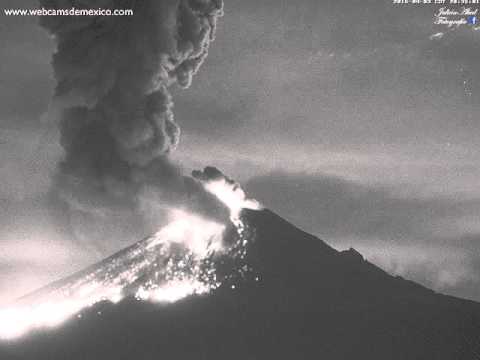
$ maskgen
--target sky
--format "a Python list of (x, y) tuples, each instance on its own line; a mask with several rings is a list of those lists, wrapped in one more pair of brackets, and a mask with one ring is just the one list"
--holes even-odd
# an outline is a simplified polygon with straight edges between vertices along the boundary
[[(240, 181), (249, 194), (280, 215), (338, 249), (356, 248), (368, 259), (391, 273), (412, 279), (443, 293), (480, 300), (480, 192), (478, 188), (480, 144), (480, 69), (480, 31), (469, 25), (452, 28), (433, 24), (438, 5), (393, 5), (390, 0), (349, 1), (287, 0), (226, 0), (224, 17), (220, 20), (216, 39), (206, 60), (189, 89), (174, 89), (175, 117), (182, 130), (179, 146), (171, 156), (188, 170), (213, 165)], [(0, 148), (0, 303), (81, 268), (126, 245), (123, 241), (110, 240), (98, 246), (85, 245), (71, 239), (58, 228), (45, 200), (62, 151), (49, 107), (55, 83), (50, 63), (55, 44), (46, 32), (38, 27), (35, 18), (2, 16), (0, 20)], [(37, 6), (34, 1), (0, 0), (0, 8)]]

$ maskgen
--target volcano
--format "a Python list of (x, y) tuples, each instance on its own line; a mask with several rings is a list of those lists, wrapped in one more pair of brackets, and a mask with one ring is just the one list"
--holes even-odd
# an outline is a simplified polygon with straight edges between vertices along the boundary
[[(44, 360), (169, 359), (358, 359), (426, 359), (471, 360), (480, 358), (480, 304), (436, 293), (414, 282), (390, 275), (367, 261), (354, 249), (338, 252), (321, 240), (302, 231), (270, 211), (243, 209), (240, 216), (244, 226), (241, 236), (230, 228), (225, 231), (226, 241), (242, 246), (232, 246), (236, 252), (220, 256), (206, 256), (216, 269), (215, 285), (205, 291), (192, 291), (179, 299), (154, 303), (138, 299), (139, 289), (150, 281), (158, 281), (159, 262), (169, 263), (153, 238), (146, 239), (84, 271), (32, 294), (21, 301), (32, 301), (85, 280), (120, 285), (127, 290), (118, 300), (106, 293), (101, 293), (104, 297), (58, 326), (48, 329), (36, 329), (22, 337), (0, 343), (1, 360), (27, 359)], [(125, 286), (119, 279), (137, 273), (136, 280)], [(210, 277), (202, 284), (212, 284)]]

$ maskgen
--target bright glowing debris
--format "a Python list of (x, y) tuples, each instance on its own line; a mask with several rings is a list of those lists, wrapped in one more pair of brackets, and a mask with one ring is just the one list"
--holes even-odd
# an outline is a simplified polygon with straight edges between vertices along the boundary
[(136, 294), (136, 298), (140, 300), (163, 303), (171, 303), (191, 295), (199, 295), (204, 293), (208, 293), (211, 289), (208, 285), (195, 279), (188, 279), (184, 280), (174, 281), (165, 286), (162, 286), (152, 290), (146, 290), (143, 288), (139, 289)]
[(198, 216), (187, 213), (187, 212), (175, 209), (170, 213), (173, 220), (165, 227), (155, 234), (152, 241), (147, 248), (153, 247), (163, 243), (172, 244), (182, 244), (188, 248), (194, 254), (200, 257), (204, 257), (215, 251), (220, 251), (222, 247), (223, 232), (226, 226), (212, 221), (208, 221)]
[(33, 329), (54, 327), (100, 301), (119, 302), (126, 296), (133, 294), (137, 299), (155, 302), (173, 302), (190, 295), (206, 293), (220, 285), (216, 279), (214, 266), (209, 259), (213, 254), (222, 252), (222, 243), (225, 226), (179, 210), (174, 210), (171, 215), (173, 220), (154, 235), (122, 251), (87, 270), (37, 292), (11, 306), (0, 311), (0, 338), (11, 339), (22, 335)]
[(38, 302), (26, 303), (21, 302), (13, 306), (4, 309), (0, 309), (0, 339), (12, 339), (22, 335), (33, 329), (55, 327), (83, 309), (101, 301), (108, 301), (115, 303), (122, 299), (122, 289), (118, 287), (100, 286), (94, 282), (80, 287), (76, 293), (69, 296), (59, 291), (53, 291), (49, 296)]
[(213, 195), (229, 209), (231, 222), (235, 225), (240, 233), (242, 233), (244, 229), (244, 225), (241, 219), (241, 212), (243, 209), (260, 210), (263, 208), (258, 201), (248, 198), (239, 184), (233, 180), (227, 177), (216, 168), (206, 167), (203, 172), (199, 171), (193, 172), (193, 176), (202, 183), (204, 188)]
[(248, 199), (244, 191), (238, 184), (230, 182), (225, 178), (221, 178), (209, 181), (204, 184), (205, 189), (214, 195), (229, 208), (231, 218), (236, 220), (240, 218), (241, 209), (261, 210), (261, 206), (256, 200)]
[[(12, 307), (0, 310), (0, 338), (11, 339), (21, 336), (34, 329), (54, 327), (71, 318), (82, 319), (81, 311), (102, 301), (117, 303), (127, 296), (134, 296), (139, 300), (163, 303), (171, 303), (188, 296), (208, 293), (221, 285), (222, 281), (218, 279), (214, 256), (226, 256), (240, 261), (244, 259), (248, 242), (244, 234), (245, 227), (240, 218), (241, 210), (245, 208), (258, 210), (262, 207), (255, 201), (246, 198), (245, 194), (238, 184), (222, 175), (212, 179), (202, 179), (201, 181), (206, 190), (213, 194), (229, 208), (231, 220), (237, 229), (238, 237), (227, 249), (223, 237), (226, 226), (190, 213), (176, 209), (171, 211), (171, 222), (154, 235), (141, 241), (88, 269), (38, 291), (22, 299)], [(251, 270), (245, 265), (237, 269), (240, 276), (244, 276)], [(223, 275), (222, 280), (232, 281), (234, 274)], [(235, 289), (235, 285), (230, 286)]]

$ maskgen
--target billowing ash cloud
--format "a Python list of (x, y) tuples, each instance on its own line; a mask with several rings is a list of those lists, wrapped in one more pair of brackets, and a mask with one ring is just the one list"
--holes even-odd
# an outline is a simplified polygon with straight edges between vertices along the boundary
[(143, 0), (139, 1), (95, 0), (39, 0), (44, 8), (64, 9), (77, 8), (134, 9), (134, 16), (108, 16), (100, 17), (78, 16), (47, 16), (42, 18), (41, 25), (53, 35), (57, 43), (57, 50), (53, 58), (54, 73), (57, 81), (55, 97), (62, 110), (60, 121), (61, 143), (65, 151), (64, 160), (60, 163), (58, 178), (54, 191), (56, 199), (66, 203), (70, 213), (76, 213), (76, 219), (91, 216), (82, 223), (83, 228), (93, 218), (101, 218), (104, 225), (108, 218), (134, 220), (130, 212), (136, 209), (148, 215), (169, 207), (187, 207), (201, 214), (216, 216), (222, 212), (214, 198), (191, 178), (182, 176), (181, 171), (168, 160), (168, 156), (178, 143), (180, 131), (172, 113), (173, 103), (168, 89), (173, 83), (187, 88), (207, 55), (209, 46), (214, 39), (217, 18), (222, 14), (223, 0)]

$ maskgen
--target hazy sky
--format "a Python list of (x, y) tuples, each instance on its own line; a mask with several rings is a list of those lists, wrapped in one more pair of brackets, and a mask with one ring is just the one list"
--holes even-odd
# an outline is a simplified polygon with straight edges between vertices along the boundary
[[(467, 25), (454, 29), (433, 25), (436, 6), (395, 6), (388, 0), (357, 1), (297, 0), (228, 0), (209, 56), (188, 90), (174, 90), (176, 120), (182, 128), (181, 142), (174, 155), (187, 169), (215, 165), (242, 182), (250, 193), (276, 212), (340, 249), (353, 246), (369, 259), (395, 274), (400, 274), (441, 291), (480, 300), (480, 164), (480, 111), (480, 32)], [(54, 84), (49, 63), (54, 45), (45, 32), (36, 26), (34, 18), (8, 17), (0, 15), (0, 132), (0, 302), (79, 268), (106, 255), (107, 250), (84, 248), (80, 244), (69, 241), (57, 230), (44, 207), (43, 199), (61, 152), (55, 131), (46, 113)], [(35, 7), (35, 1), (0, 0), (1, 7)]]

